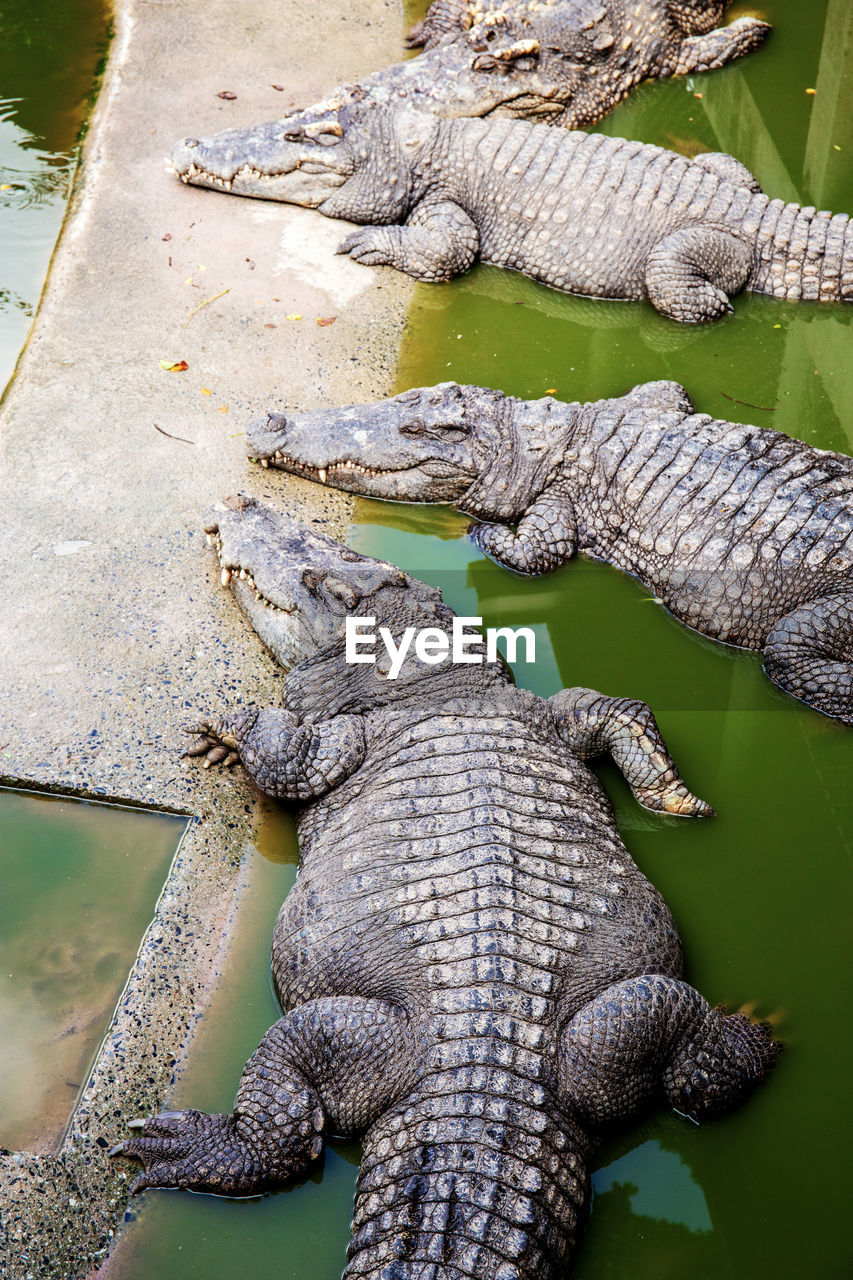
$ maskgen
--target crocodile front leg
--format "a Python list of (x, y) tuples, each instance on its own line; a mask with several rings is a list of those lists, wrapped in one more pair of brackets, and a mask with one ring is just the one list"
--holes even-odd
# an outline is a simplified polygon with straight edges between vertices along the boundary
[(853, 723), (853, 595), (843, 594), (814, 600), (791, 611), (777, 622), (764, 644), (764, 665), (768, 677), (783, 690), (825, 714), (847, 723)]
[(749, 247), (729, 231), (711, 226), (695, 225), (672, 232), (657, 244), (647, 258), (645, 276), (649, 300), (659, 312), (683, 323), (701, 323), (708, 322), (732, 311), (729, 296), (740, 291), (748, 280), (753, 264), (753, 254)]
[(629, 1116), (662, 1093), (676, 1110), (698, 1122), (729, 1111), (770, 1072), (783, 1046), (772, 1040), (768, 1024), (754, 1024), (742, 1014), (730, 1014), (711, 1006), (688, 983), (664, 975), (641, 975), (612, 985), (578, 1011), (566, 1025), (560, 1037), (558, 1075), (564, 1098), (587, 1123), (598, 1129)]
[(159, 1113), (146, 1121), (131, 1122), (138, 1134), (114, 1147), (110, 1154), (137, 1159), (144, 1167), (130, 1187), (133, 1194), (147, 1187), (177, 1187), (226, 1195), (252, 1195), (301, 1175), (322, 1152), (325, 1132), (359, 1133), (409, 1087), (415, 1074), (415, 1039), (403, 1010), (382, 1001), (349, 996), (317, 1000), (293, 1010), (271, 1028), (244, 1070), (233, 1113), (213, 1115), (192, 1110)]
[(534, 576), (552, 571), (575, 555), (577, 547), (577, 525), (571, 500), (558, 485), (552, 485), (542, 493), (524, 514), (514, 533), (505, 524), (481, 523), (470, 529), (470, 538), (486, 555), (505, 567), (520, 574)]
[(474, 263), (479, 250), (479, 234), (474, 223), (461, 207), (450, 201), (423, 202), (415, 208), (405, 226), (365, 226), (348, 235), (336, 250), (337, 254), (349, 254), (354, 260), (370, 265), (388, 265), (405, 272), (416, 279), (427, 282), (447, 281), (467, 270)]
[(238, 759), (261, 790), (275, 798), (291, 800), (305, 800), (321, 796), (355, 771), (365, 759), (364, 721), (356, 715), (340, 715), (325, 721), (300, 724), (293, 714), (282, 709), (251, 709), (234, 717), (202, 722), (187, 730), (197, 738), (186, 754), (192, 757), (205, 756), (205, 764), (230, 763)]
[(638, 802), (649, 810), (681, 816), (702, 817), (715, 816), (713, 809), (687, 789), (668, 750), (651, 709), (642, 701), (611, 697), (586, 688), (575, 688), (562, 691), (549, 699), (558, 733), (575, 755), (584, 760), (609, 753), (623, 774)]
[(684, 75), (718, 69), (760, 47), (772, 29), (769, 24), (751, 17), (742, 17), (725, 27), (717, 28), (703, 35), (685, 37), (678, 49), (673, 70), (675, 74)]
[(413, 25), (405, 38), (405, 47), (410, 48), (422, 47), (428, 50), (436, 44), (448, 33), (461, 33), (469, 29), (471, 25), (470, 0), (434, 0), (423, 19)]

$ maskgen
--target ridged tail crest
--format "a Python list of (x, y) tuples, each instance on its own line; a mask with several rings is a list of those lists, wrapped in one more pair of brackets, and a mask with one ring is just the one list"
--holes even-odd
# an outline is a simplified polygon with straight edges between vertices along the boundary
[(585, 1139), (569, 1122), (525, 1101), (532, 1083), (517, 1079), (514, 1072), (480, 1067), (466, 1071), (484, 1076), (480, 1089), (459, 1089), (458, 1071), (440, 1072), (422, 1081), (417, 1093), (383, 1116), (367, 1134), (356, 1199), (345, 1280), (459, 1280), (463, 1277), (491, 1280), (550, 1280), (563, 1274), (583, 1224), (588, 1196), (588, 1178), (581, 1152)]

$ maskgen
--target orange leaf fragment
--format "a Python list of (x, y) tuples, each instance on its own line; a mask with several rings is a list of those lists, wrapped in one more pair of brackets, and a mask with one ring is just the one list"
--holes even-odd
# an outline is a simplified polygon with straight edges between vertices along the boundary
[(559, 388), (550, 388), (545, 390), (545, 395), (556, 395)]
[(331, 316), (329, 317), (318, 317), (316, 321), (317, 325), (321, 327), (329, 326), (335, 322), (338, 316)]
[(286, 316), (287, 321), (298, 321), (303, 318), (301, 313), (291, 313)]
[(228, 413), (229, 410), (227, 405), (223, 405), (218, 407), (218, 412), (222, 414)]
[(200, 388), (200, 393), (206, 396), (210, 396), (212, 393), (209, 388), (204, 387)]
[(185, 360), (173, 361), (166, 359), (161, 359), (159, 363), (161, 368), (166, 371), (171, 371), (176, 372), (188, 370), (188, 364)]

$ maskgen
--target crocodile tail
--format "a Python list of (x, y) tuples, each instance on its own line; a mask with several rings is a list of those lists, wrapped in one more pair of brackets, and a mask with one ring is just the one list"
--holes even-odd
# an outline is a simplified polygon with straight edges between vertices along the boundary
[(774, 199), (767, 202), (759, 222), (756, 237), (756, 265), (747, 287), (754, 292), (770, 294), (777, 298), (816, 301), (853, 301), (853, 234), (850, 217)]
[(518, 1098), (518, 1089), (496, 1080), (476, 1091), (461, 1090), (450, 1072), (422, 1081), (417, 1092), (384, 1115), (367, 1133), (355, 1201), (353, 1225), (344, 1280), (521, 1280), (553, 1280), (564, 1274), (583, 1222), (588, 1195), (588, 1176), (580, 1153), (585, 1139), (565, 1121), (549, 1124), (543, 1111)]

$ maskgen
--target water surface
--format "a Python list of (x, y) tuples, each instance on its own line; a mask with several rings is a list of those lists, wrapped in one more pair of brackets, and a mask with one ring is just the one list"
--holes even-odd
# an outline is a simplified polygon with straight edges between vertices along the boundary
[(0, 394), (11, 374), (30, 326), (63, 217), (77, 154), (77, 144), (90, 105), (98, 70), (107, 48), (107, 0), (0, 0)]
[(59, 1139), (121, 992), (186, 823), (185, 818), (58, 796), (0, 789), (0, 1017), (0, 1146), (16, 1149), (45, 1149)]

